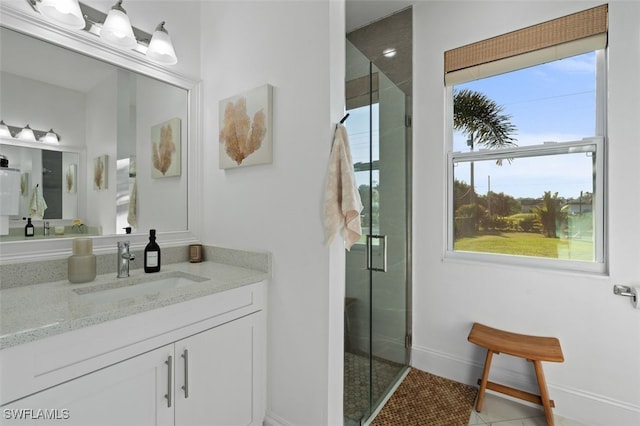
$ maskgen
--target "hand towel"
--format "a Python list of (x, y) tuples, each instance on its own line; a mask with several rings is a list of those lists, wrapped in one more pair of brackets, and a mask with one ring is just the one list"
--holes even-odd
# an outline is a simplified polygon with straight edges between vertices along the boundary
[(35, 217), (43, 218), (45, 210), (47, 209), (47, 205), (42, 192), (39, 187), (39, 185), (36, 185), (33, 190), (29, 205), (29, 217)]
[(363, 207), (357, 186), (346, 128), (342, 125), (338, 125), (335, 133), (329, 161), (325, 192), (324, 209), (324, 223), (326, 244), (330, 244), (341, 225), (342, 227), (341, 233), (343, 237), (346, 249), (350, 250), (351, 246), (360, 239), (362, 234), (360, 216)]

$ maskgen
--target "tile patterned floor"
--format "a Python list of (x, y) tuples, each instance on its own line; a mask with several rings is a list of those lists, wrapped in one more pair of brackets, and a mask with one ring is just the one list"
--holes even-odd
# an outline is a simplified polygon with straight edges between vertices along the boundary
[[(354, 354), (349, 352), (345, 352), (344, 367), (344, 387), (345, 385), (343, 406), (345, 421), (345, 425), (359, 425), (359, 420), (369, 410), (369, 358), (364, 356)], [(402, 365), (383, 360), (373, 359), (374, 376), (373, 385), (373, 397), (375, 401), (382, 396), (389, 385), (394, 379), (403, 367)]]
[[(546, 426), (546, 423), (542, 409), (519, 403), (515, 401), (488, 393), (485, 396), (484, 406), (481, 414), (473, 411), (470, 418), (469, 426)], [(555, 415), (555, 426), (585, 426), (586, 425)]]

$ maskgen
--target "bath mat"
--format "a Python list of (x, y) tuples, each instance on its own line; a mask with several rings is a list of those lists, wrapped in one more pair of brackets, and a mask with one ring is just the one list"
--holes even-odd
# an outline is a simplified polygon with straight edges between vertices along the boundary
[(476, 388), (412, 368), (406, 377), (370, 425), (375, 426), (467, 426), (468, 424), (477, 392)]

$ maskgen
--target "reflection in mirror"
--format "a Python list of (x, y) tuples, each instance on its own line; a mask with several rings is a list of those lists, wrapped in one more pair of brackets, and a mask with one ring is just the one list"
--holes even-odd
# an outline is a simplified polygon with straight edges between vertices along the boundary
[[(51, 230), (56, 226), (66, 226), (68, 230), (64, 235), (73, 237), (75, 232), (94, 232), (99, 235), (112, 235), (126, 232), (122, 229), (131, 225), (134, 233), (147, 233), (150, 228), (160, 232), (187, 231), (187, 161), (188, 109), (189, 95), (186, 89), (77, 53), (0, 26), (0, 109), (1, 119), (9, 125), (23, 127), (28, 124), (35, 129), (54, 129), (60, 136), (60, 145), (51, 148), (38, 142), (23, 143), (14, 138), (0, 140), (0, 153), (8, 157), (12, 167), (19, 168), (27, 189), (21, 192), (20, 212), (10, 223), (10, 227), (24, 229), (23, 217), (32, 216), (37, 229), (42, 228), (44, 220), (51, 221)], [(33, 214), (28, 207), (35, 187), (40, 189), (48, 207), (43, 215)], [(71, 226), (82, 222), (84, 228)]]
[(36, 192), (36, 188), (42, 192), (42, 197), (46, 200), (47, 208), (43, 211), (43, 215), (30, 215), (35, 219), (66, 219), (70, 220), (78, 217), (77, 188), (77, 168), (80, 156), (78, 152), (72, 152), (11, 145), (9, 141), (0, 145), (0, 151), (8, 160), (11, 167), (20, 169), (20, 189), (19, 212), (13, 219), (20, 219), (29, 216), (30, 202)]

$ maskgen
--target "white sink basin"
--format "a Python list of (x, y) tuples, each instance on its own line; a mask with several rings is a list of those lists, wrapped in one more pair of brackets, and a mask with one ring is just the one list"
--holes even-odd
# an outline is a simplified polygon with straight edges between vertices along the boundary
[(102, 303), (116, 302), (122, 300), (143, 297), (149, 300), (157, 299), (163, 291), (171, 290), (191, 285), (195, 283), (209, 280), (205, 278), (193, 275), (178, 273), (180, 274), (173, 273), (169, 276), (157, 277), (146, 277), (136, 278), (104, 284), (93, 287), (72, 290), (78, 294), (83, 302)]

